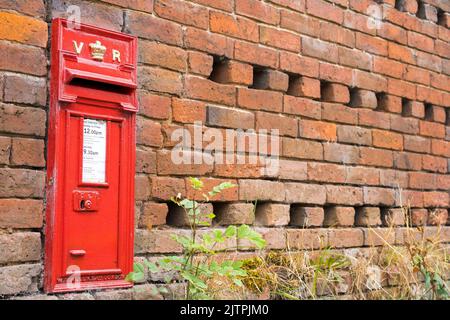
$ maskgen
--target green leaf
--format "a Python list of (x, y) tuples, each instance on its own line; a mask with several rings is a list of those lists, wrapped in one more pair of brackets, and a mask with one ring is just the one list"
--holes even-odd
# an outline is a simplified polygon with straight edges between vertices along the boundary
[(189, 180), (193, 189), (197, 190), (201, 190), (202, 189), (204, 185), (202, 181), (201, 180), (197, 178), (189, 177)]
[(243, 284), (242, 280), (238, 278), (234, 278), (233, 280), (234, 284), (235, 284), (240, 287), (244, 286), (243, 285)]
[(185, 271), (181, 273), (182, 277), (188, 281), (194, 286), (200, 289), (204, 289), (203, 290), (207, 289), (207, 286), (201, 279), (194, 275), (188, 272)]
[(225, 231), (225, 236), (230, 238), (231, 237), (235, 236), (236, 234), (236, 226), (229, 226)]

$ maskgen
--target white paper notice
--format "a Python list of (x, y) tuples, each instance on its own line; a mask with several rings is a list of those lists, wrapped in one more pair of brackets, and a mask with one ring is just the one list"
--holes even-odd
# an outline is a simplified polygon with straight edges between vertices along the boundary
[(83, 183), (105, 183), (106, 181), (105, 175), (106, 159), (106, 121), (89, 119), (84, 119), (83, 134), (83, 155), (82, 178)]

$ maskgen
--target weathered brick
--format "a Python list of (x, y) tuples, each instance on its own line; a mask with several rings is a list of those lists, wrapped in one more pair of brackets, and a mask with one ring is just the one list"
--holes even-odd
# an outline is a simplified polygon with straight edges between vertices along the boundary
[(346, 183), (350, 184), (365, 185), (380, 185), (380, 170), (375, 168), (363, 167), (359, 166), (355, 167), (350, 166), (346, 168)]
[(402, 150), (403, 148), (403, 136), (400, 134), (394, 133), (389, 131), (379, 130), (374, 130), (376, 129), (372, 130), (372, 138), (373, 146), (383, 148), (395, 150)]
[(36, 261), (40, 260), (41, 254), (41, 242), (40, 233), (22, 232), (23, 233), (4, 234), (0, 235), (0, 251), (3, 253), (0, 257), (0, 264), (10, 263), (25, 262)]
[(161, 131), (161, 127), (160, 123), (141, 117), (138, 117), (136, 123), (137, 131), (137, 135), (136, 139), (138, 144), (142, 144), (148, 146), (161, 146), (163, 140)]
[(209, 77), (212, 71), (213, 65), (213, 57), (210, 55), (203, 53), (194, 51), (190, 51), (188, 54), (188, 69), (190, 73), (202, 75), (208, 77)]
[(4, 70), (20, 72), (41, 76), (46, 75), (47, 71), (47, 64), (44, 49), (34, 47), (21, 45), (2, 41), (0, 44), (0, 50), (3, 54), (3, 58), (0, 62), (0, 69)]
[(23, 165), (37, 167), (41, 167), (45, 166), (44, 149), (44, 142), (45, 141), (41, 140), (22, 138), (13, 138), (11, 148), (11, 164), (16, 165)]
[(278, 174), (280, 179), (295, 180), (306, 180), (307, 178), (307, 167), (306, 162), (291, 160), (280, 159), (279, 164)]
[(4, 94), (4, 101), (9, 102), (22, 103), (43, 106), (47, 105), (46, 104), (47, 94), (46, 83), (45, 79), (21, 75), (8, 75), (5, 77)]
[(328, 227), (344, 227), (353, 226), (355, 221), (355, 211), (353, 207), (343, 207), (338, 206), (334, 207), (327, 207), (325, 210), (325, 214), (324, 225)]
[(391, 206), (395, 204), (396, 195), (394, 189), (389, 188), (367, 187), (363, 187), (364, 203), (368, 205), (381, 206)]
[(322, 105), (322, 120), (327, 120), (333, 122), (348, 124), (356, 125), (358, 122), (358, 114), (353, 109), (342, 104), (333, 103), (329, 103), (323, 102)]
[(393, 166), (393, 155), (392, 151), (372, 148), (366, 147), (360, 147), (360, 159), (359, 163), (362, 165), (378, 166), (383, 167), (387, 167), (389, 168)]
[[(422, 156), (414, 153), (404, 152), (400, 152), (402, 153), (395, 153), (394, 156), (394, 167), (399, 169), (416, 170), (421, 170), (422, 166)], [(406, 148), (406, 141), (405, 143), (405, 150)]]
[[(184, 150), (182, 155), (179, 155), (179, 159), (174, 157), (178, 155), (173, 155), (172, 151), (166, 150), (157, 150), (157, 171), (159, 175), (205, 175), (213, 171), (213, 160), (212, 156), (208, 153), (200, 151), (196, 151)], [(201, 163), (197, 163), (194, 159), (202, 159)], [(183, 160), (188, 159), (188, 162)]]
[(185, 71), (187, 63), (187, 53), (183, 50), (179, 48), (160, 43), (147, 41), (141, 41), (139, 44), (139, 61), (146, 64), (158, 66), (178, 71)]
[(179, 73), (163, 69), (152, 67), (140, 67), (139, 70), (140, 74), (139, 87), (151, 91), (155, 91), (165, 93), (169, 93), (177, 95), (181, 94), (183, 87), (181, 76)]
[(430, 139), (424, 137), (416, 136), (405, 135), (404, 138), (404, 146), (405, 150), (417, 152), (422, 153), (429, 153), (431, 149), (431, 143)]
[(11, 143), (12, 141), (10, 137), (0, 137), (0, 164), (9, 164), (10, 160), (11, 148)]
[(299, 135), (305, 138), (321, 140), (328, 141), (336, 141), (337, 137), (336, 132), (336, 125), (331, 123), (318, 121), (308, 120), (299, 120)]
[(313, 58), (303, 57), (295, 54), (284, 52), (280, 52), (280, 68), (284, 71), (295, 73), (303, 76), (312, 77), (319, 77), (319, 62)]
[(237, 0), (235, 4), (236, 8), (235, 9), (237, 14), (249, 17), (270, 24), (277, 25), (280, 19), (280, 15), (279, 10), (275, 7), (263, 2), (256, 0)]
[[(303, 98), (296, 97), (285, 95), (284, 98), (284, 112), (290, 114), (299, 115), (315, 119), (321, 119), (321, 106), (320, 102)], [(319, 88), (319, 94), (320, 92), (320, 86)]]
[(213, 71), (210, 77), (213, 81), (225, 84), (239, 84), (248, 86), (253, 83), (253, 69), (251, 65), (235, 61), (229, 60), (225, 61), (214, 66)]
[(323, 160), (323, 147), (321, 143), (314, 141), (295, 139), (283, 138), (282, 145), (282, 152), (283, 156), (305, 159)]
[(439, 226), (446, 225), (448, 217), (448, 210), (446, 209), (433, 209), (435, 210), (430, 210), (427, 223), (434, 226), (434, 225)]
[(173, 239), (172, 234), (185, 235), (189, 234), (189, 231), (185, 230), (165, 229), (157, 229), (149, 230), (137, 229), (135, 233), (135, 253), (139, 254), (150, 253), (182, 253), (182, 246)]
[(298, 132), (297, 123), (297, 119), (280, 115), (262, 112), (256, 112), (256, 129), (259, 130), (265, 129), (266, 130), (276, 129), (279, 130), (279, 134), (283, 136), (287, 136), (296, 137)]
[[(423, 205), (426, 207), (434, 208), (439, 207), (448, 207), (449, 205), (450, 196), (448, 192), (442, 191), (444, 192), (433, 191), (429, 191), (431, 192), (423, 192)], [(443, 190), (447, 190), (444, 186)]]
[(426, 225), (428, 218), (428, 210), (426, 209), (412, 209), (410, 213), (410, 223), (414, 226), (421, 226)]
[(351, 146), (335, 143), (324, 143), (324, 160), (332, 162), (347, 164), (354, 164), (358, 163), (359, 155), (359, 150), (356, 146)]
[(364, 71), (360, 70), (353, 70), (353, 86), (359, 88), (365, 89), (376, 92), (383, 92), (388, 90), (388, 82), (385, 76), (377, 75), (377, 74)]
[(289, 76), (282, 72), (274, 70), (268, 69), (260, 70), (261, 71), (256, 70), (253, 81), (253, 87), (258, 89), (267, 90), (272, 90), (285, 92), (288, 90), (289, 82)]
[(390, 119), (391, 125), (391, 130), (393, 131), (397, 131), (403, 133), (414, 134), (418, 134), (419, 132), (419, 120), (414, 118), (404, 117), (400, 115), (394, 114), (392, 114)]
[(396, 233), (394, 229), (380, 228), (370, 228), (366, 229), (363, 229), (364, 235), (364, 245), (367, 246), (377, 246), (392, 245), (395, 243), (396, 239)]
[(287, 229), (287, 246), (291, 249), (317, 249), (326, 247), (328, 242), (328, 236), (325, 229)]
[(341, 83), (348, 86), (352, 85), (353, 81), (353, 76), (352, 69), (346, 67), (336, 66), (338, 65), (322, 62), (319, 65), (319, 75), (320, 79), (331, 82)]
[(11, 41), (16, 41), (22, 43), (39, 46), (40, 47), (46, 47), (48, 38), (47, 23), (41, 20), (21, 15), (18, 15), (11, 12), (0, 12), (0, 20), (2, 23), (2, 28), (0, 31), (0, 39), (3, 39)]
[(342, 229), (334, 229), (330, 230), (328, 234), (329, 242), (329, 246), (333, 248), (359, 247), (363, 245), (364, 241), (364, 235), (361, 229), (344, 228)]
[(359, 127), (351, 126), (341, 125), (337, 127), (337, 140), (340, 142), (356, 144), (361, 145), (372, 145), (372, 138), (371, 131), (367, 129)]
[(250, 63), (255, 63), (253, 62), (258, 61), (258, 65), (274, 68), (278, 67), (278, 54), (276, 50), (261, 46), (251, 43), (236, 41), (234, 48), (234, 58), (238, 60)]
[(372, 67), (372, 59), (373, 59), (371, 55), (365, 52), (355, 49), (350, 49), (342, 47), (338, 48), (339, 59), (339, 63), (346, 66), (361, 69), (370, 71)]
[(192, 4), (188, 2), (177, 0), (156, 0), (154, 6), (154, 11), (158, 16), (181, 23), (187, 25), (191, 25), (199, 28), (206, 29), (208, 28), (208, 10), (201, 6), (197, 6)]
[(388, 42), (385, 40), (379, 38), (375, 38), (371, 36), (361, 33), (357, 32), (356, 35), (356, 48), (365, 51), (383, 56), (386, 56), (388, 53)]
[(260, 90), (253, 89), (239, 88), (237, 95), (237, 104), (242, 107), (250, 109), (263, 110), (276, 112), (280, 112), (282, 110), (283, 96), (281, 92), (275, 92)]
[(342, 24), (343, 20), (343, 15), (344, 11), (339, 7), (324, 1), (320, 0), (307, 0), (306, 5), (306, 12), (311, 15), (316, 16), (320, 18), (334, 22), (338, 24)]
[(406, 12), (408, 12), (412, 14), (416, 14), (418, 10), (418, 4), (417, 0), (397, 0), (395, 5), (396, 9)]
[(316, 58), (334, 63), (338, 62), (339, 57), (338, 48), (335, 44), (332, 44), (328, 42), (322, 41), (318, 39), (307, 37), (302, 37), (302, 54), (308, 56)]
[(158, 41), (169, 44), (181, 46), (183, 39), (183, 35), (181, 26), (173, 22), (158, 18), (152, 15), (136, 11), (125, 11), (125, 31), (129, 33), (146, 39)]
[(405, 214), (404, 209), (400, 208), (384, 208), (382, 211), (382, 222), (383, 226), (390, 227), (402, 226), (405, 225)]
[(445, 127), (443, 124), (427, 121), (420, 121), (419, 124), (419, 131), (421, 135), (430, 137), (439, 138), (443, 139), (445, 136)]
[(446, 173), (447, 171), (447, 159), (433, 156), (429, 155), (423, 155), (422, 158), (422, 168), (427, 171)]
[(170, 115), (171, 99), (168, 97), (154, 94), (143, 91), (140, 91), (138, 96), (139, 100), (139, 109), (140, 107), (139, 113), (148, 117), (156, 119), (168, 119)]
[(195, 28), (187, 27), (187, 28), (184, 34), (184, 38), (185, 46), (190, 49), (197, 49), (197, 50), (213, 54), (230, 58), (233, 56), (234, 44), (233, 40), (227, 37), (220, 35), (206, 32), (206, 31)]
[(382, 186), (398, 188), (407, 188), (408, 186), (408, 173), (403, 171), (395, 170), (380, 170), (380, 183), (378, 183)]
[(232, 128), (253, 129), (255, 126), (255, 115), (252, 113), (247, 111), (214, 106), (207, 106), (207, 117), (206, 124), (212, 126), (218, 126)]
[(366, 90), (358, 89), (357, 90), (353, 90), (351, 91), (351, 95), (350, 106), (359, 108), (363, 108), (376, 109), (378, 104), (377, 100), (376, 95), (374, 92)]
[(343, 103), (345, 104), (350, 102), (350, 95), (349, 90), (346, 86), (339, 84), (331, 83), (327, 83), (321, 87), (321, 91), (322, 99), (326, 101), (331, 102)]
[(425, 115), (425, 108), (424, 104), (416, 101), (414, 101), (407, 100), (403, 102), (403, 116), (409, 116), (423, 119)]
[(426, 109), (425, 110), (425, 117), (427, 120), (442, 123), (446, 123), (446, 113), (445, 108), (433, 105), (427, 105)]
[(293, 206), (291, 209), (290, 225), (302, 227), (319, 227), (323, 225), (324, 219), (324, 212), (323, 208), (319, 207), (313, 207)]
[(270, 181), (266, 180), (239, 180), (239, 200), (255, 200), (264, 201), (268, 200), (275, 201), (283, 201), (285, 198), (285, 192), (284, 185), (279, 182)]
[(172, 101), (173, 120), (177, 122), (188, 123), (192, 123), (197, 121), (206, 122), (206, 105), (205, 103), (192, 100), (174, 98)]
[(403, 76), (405, 72), (405, 68), (404, 64), (390, 59), (386, 59), (381, 57), (375, 57), (373, 61), (373, 71), (380, 74), (385, 75), (392, 77), (401, 79)]
[(317, 99), (321, 97), (321, 93), (320, 82), (319, 80), (306, 77), (296, 76), (298, 77), (291, 77), (289, 84), (289, 87), (287, 93), (290, 95), (301, 97), (308, 97)]
[(431, 153), (437, 155), (438, 155), (446, 157), (450, 157), (450, 142), (436, 139), (432, 139), (431, 144)]
[(301, 48), (301, 44), (300, 37), (290, 32), (285, 31), (276, 29), (270, 27), (260, 26), (259, 33), (259, 39), (260, 43), (273, 47), (290, 51), (296, 52), (300, 52)]
[(259, 225), (270, 226), (284, 226), (289, 224), (290, 214), (290, 206), (284, 204), (266, 203), (261, 204), (257, 204), (256, 209), (256, 219), (255, 223)]
[(248, 19), (237, 17), (219, 12), (210, 12), (210, 19), (209, 17), (210, 28), (212, 32), (219, 33), (237, 38), (254, 42), (258, 42), (259, 33), (258, 32), (258, 25), (254, 22)]
[(320, 182), (340, 183), (344, 183), (346, 178), (346, 174), (345, 167), (334, 164), (322, 163), (311, 163), (311, 162), (307, 164), (308, 180)]
[(324, 186), (322, 185), (307, 184), (301, 183), (285, 183), (286, 198), (286, 202), (291, 203), (296, 203), (313, 204), (322, 205), (325, 203), (327, 194)]
[(39, 284), (37, 279), (41, 272), (42, 268), (40, 264), (26, 264), (24, 265), (17, 265), (0, 267), (0, 295), (9, 295), (23, 293), (30, 293), (38, 291)]
[(253, 203), (227, 203), (223, 204), (219, 204), (214, 207), (215, 212), (216, 216), (215, 221), (222, 225), (243, 224), (252, 224), (255, 220), (255, 209)]
[(151, 193), (154, 198), (164, 200), (170, 200), (174, 196), (181, 194), (183, 197), (186, 193), (185, 182), (183, 179), (170, 177), (151, 177)]
[(139, 220), (139, 227), (142, 228), (151, 229), (155, 226), (162, 225), (166, 224), (166, 220), (168, 212), (168, 207), (166, 203), (145, 202), (142, 213)]
[(188, 98), (197, 99), (214, 102), (231, 106), (234, 106), (236, 98), (236, 93), (234, 87), (227, 85), (219, 84), (209, 80), (197, 77), (190, 76), (185, 79), (185, 93)]
[(358, 226), (363, 226), (372, 227), (381, 225), (381, 219), (380, 208), (376, 207), (361, 207), (357, 208), (356, 213), (355, 224)]
[(2, 181), (2, 184), (0, 184), (0, 197), (25, 197), (40, 198), (43, 196), (44, 186), (44, 173), (40, 171), (24, 169), (18, 169), (0, 168), (0, 181)]

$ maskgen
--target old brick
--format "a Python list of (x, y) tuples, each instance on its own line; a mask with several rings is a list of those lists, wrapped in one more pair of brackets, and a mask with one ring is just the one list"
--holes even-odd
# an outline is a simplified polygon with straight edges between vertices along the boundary
[(308, 180), (321, 182), (340, 183), (344, 183), (346, 178), (346, 174), (345, 167), (334, 164), (320, 163), (311, 163), (311, 162), (307, 164)]
[(396, 195), (394, 189), (387, 188), (369, 187), (363, 187), (364, 203), (368, 205), (381, 206), (391, 206), (395, 204)]
[(3, 253), (0, 257), (0, 263), (4, 264), (5, 263), (37, 261), (40, 260), (41, 254), (41, 241), (39, 233), (24, 232), (22, 233), (4, 234), (0, 235), (0, 251)]
[(273, 47), (290, 51), (296, 52), (300, 52), (301, 44), (300, 37), (290, 32), (284, 31), (269, 27), (261, 26), (259, 31), (260, 37), (259, 41), (263, 44)]
[(262, 112), (256, 112), (256, 129), (259, 130), (263, 129), (268, 130), (275, 129), (279, 130), (279, 134), (285, 136), (283, 135), (294, 137), (296, 137), (298, 132), (297, 123), (297, 119), (289, 117)]
[(258, 204), (256, 208), (256, 224), (260, 225), (269, 226), (284, 226), (289, 224), (290, 214), (290, 206), (284, 204), (266, 203)]
[(45, 166), (44, 149), (44, 141), (40, 140), (21, 138), (12, 138), (11, 157), (11, 164), (18, 165), (24, 165), (28, 166), (41, 167)]
[(446, 225), (448, 217), (448, 210), (446, 209), (433, 209), (435, 210), (430, 210), (428, 217), (428, 221), (427, 221), (429, 225), (434, 225), (438, 226), (442, 225)]
[(245, 18), (237, 17), (219, 12), (210, 12), (210, 19), (209, 17), (210, 28), (212, 32), (219, 33), (230, 36), (254, 42), (258, 42), (258, 25), (254, 22)]
[(192, 100), (173, 98), (172, 102), (173, 120), (177, 122), (188, 123), (193, 123), (196, 121), (206, 122), (206, 107), (205, 103)]
[(395, 150), (402, 150), (403, 148), (403, 138), (401, 134), (394, 133), (389, 131), (377, 130), (372, 130), (372, 138), (373, 146), (383, 148)]
[(378, 75), (374, 73), (372, 73), (360, 70), (353, 70), (353, 86), (359, 88), (365, 89), (376, 92), (380, 92), (387, 91), (388, 87), (388, 82), (385, 76)]
[(41, 20), (21, 15), (18, 15), (11, 12), (0, 12), (0, 21), (2, 21), (2, 28), (0, 32), (0, 39), (3, 39), (11, 41), (16, 41), (22, 43), (39, 46), (40, 47), (46, 47), (48, 38), (47, 23)]
[(373, 68), (374, 72), (378, 73), (392, 77), (401, 79), (403, 76), (405, 72), (405, 68), (404, 64), (401, 63), (390, 59), (386, 59), (381, 57), (375, 57), (373, 63)]
[(411, 219), (410, 223), (414, 226), (421, 226), (426, 225), (428, 218), (428, 213), (427, 209), (412, 209), (410, 212), (410, 219)]
[(402, 113), (402, 99), (399, 97), (391, 95), (385, 94), (384, 94), (379, 97), (378, 102), (378, 106), (381, 110), (394, 113), (398, 113), (398, 114)]
[[(422, 156), (414, 153), (404, 152), (400, 152), (402, 153), (395, 153), (394, 156), (394, 167), (399, 169), (416, 170), (421, 170), (422, 166)], [(406, 142), (405, 144), (405, 150), (406, 148)]]
[(296, 203), (313, 204), (322, 205), (325, 203), (327, 194), (326, 195), (326, 190), (323, 185), (319, 185), (299, 183), (285, 183), (286, 199), (287, 203)]
[(148, 119), (142, 117), (138, 117), (136, 122), (137, 130), (137, 135), (136, 139), (138, 144), (141, 144), (149, 146), (162, 146), (162, 140), (161, 125), (158, 123)]
[(324, 212), (323, 208), (319, 207), (313, 207), (293, 206), (291, 209), (290, 225), (304, 227), (319, 227), (323, 225), (324, 219)]
[(416, 101), (405, 100), (403, 104), (403, 116), (409, 116), (419, 118), (424, 118), (425, 114), (425, 108), (424, 104)]
[(352, 167), (350, 166), (346, 168), (346, 183), (350, 184), (365, 185), (380, 185), (380, 170), (375, 168), (362, 167), (358, 166), (359, 167)]
[(222, 225), (241, 224), (252, 224), (255, 220), (255, 209), (253, 203), (227, 203), (223, 204), (218, 204), (215, 208), (215, 212), (216, 216), (215, 221)]
[(363, 203), (363, 194), (361, 188), (348, 186), (344, 186), (326, 185), (326, 203), (330, 204), (345, 205), (359, 205)]
[(324, 143), (324, 160), (332, 162), (347, 164), (354, 164), (358, 163), (359, 155), (359, 150), (356, 146), (351, 146), (335, 143)]
[[(321, 106), (320, 102), (307, 99), (303, 98), (293, 97), (294, 96), (284, 95), (284, 112), (291, 114), (304, 116), (310, 118), (317, 119), (321, 119)], [(320, 92), (320, 85), (319, 87), (319, 94)]]
[(136, 11), (125, 11), (125, 30), (129, 33), (146, 39), (158, 41), (169, 44), (182, 46), (183, 37), (181, 26), (170, 21), (164, 20), (148, 14)]
[(218, 126), (232, 128), (253, 129), (255, 126), (255, 115), (252, 113), (247, 111), (214, 106), (207, 106), (207, 117), (206, 124), (212, 126)]
[(353, 81), (353, 73), (351, 68), (343, 67), (328, 63), (322, 62), (319, 65), (319, 75), (320, 79), (331, 82), (341, 83), (348, 86), (352, 85)]
[(187, 25), (191, 25), (203, 29), (207, 29), (208, 25), (208, 10), (205, 8), (200, 6), (196, 6), (188, 2), (177, 0), (156, 0), (154, 6), (154, 10), (160, 17), (175, 21)]
[(234, 49), (234, 58), (238, 60), (250, 63), (255, 63), (253, 62), (258, 61), (258, 65), (265, 66), (272, 68), (276, 68), (278, 65), (278, 54), (275, 50), (265, 47), (264, 47), (251, 43), (236, 41)]
[(250, 109), (263, 110), (276, 112), (280, 112), (282, 109), (283, 97), (282, 93), (276, 92), (266, 91), (253, 89), (239, 88), (238, 90), (237, 103), (239, 106)]
[(317, 39), (308, 37), (302, 37), (302, 52), (304, 55), (335, 63), (338, 62), (339, 56), (338, 51), (338, 47), (334, 44)]
[(446, 113), (445, 108), (433, 105), (427, 105), (425, 116), (426, 120), (442, 123), (446, 123)]
[(0, 50), (3, 54), (3, 58), (0, 62), (0, 69), (4, 70), (21, 72), (41, 76), (46, 75), (47, 71), (47, 64), (44, 50), (40, 48), (15, 44), (2, 41), (0, 44)]
[(405, 214), (404, 209), (400, 208), (384, 208), (382, 211), (382, 222), (383, 226), (390, 227), (402, 226), (405, 225)]
[(350, 106), (359, 108), (363, 108), (376, 109), (378, 104), (377, 100), (376, 95), (374, 92), (366, 90), (358, 89), (354, 90), (352, 90), (351, 95)]
[(430, 139), (418, 136), (414, 136), (406, 135), (404, 137), (404, 146), (405, 150), (417, 152), (422, 153), (429, 153), (431, 149), (431, 143)]
[(287, 247), (291, 249), (317, 249), (326, 247), (328, 242), (328, 237), (325, 229), (287, 229)]
[(372, 148), (366, 147), (360, 147), (360, 164), (365, 165), (385, 167), (389, 168), (393, 166), (393, 155), (392, 151)]
[(179, 73), (163, 69), (152, 67), (139, 67), (140, 77), (140, 81), (139, 87), (150, 91), (155, 91), (165, 93), (169, 93), (177, 95), (181, 94), (183, 86), (180, 74)]
[(143, 91), (139, 91), (139, 103), (140, 111), (139, 109), (140, 114), (144, 115), (151, 118), (158, 119), (168, 119), (170, 115), (171, 101), (169, 97), (157, 95)]
[(183, 50), (179, 48), (160, 43), (154, 42), (144, 41), (139, 42), (139, 61), (146, 64), (164, 67), (170, 69), (178, 71), (185, 71), (187, 63), (187, 53)]
[(183, 179), (170, 177), (151, 177), (151, 193), (153, 197), (158, 199), (165, 200), (170, 200), (174, 196), (181, 194), (183, 197), (186, 193), (185, 182)]
[(396, 170), (380, 170), (380, 185), (382, 186), (400, 188), (407, 188), (408, 186), (408, 176), (407, 172)]
[(2, 181), (2, 184), (0, 184), (0, 197), (28, 197), (39, 198), (43, 196), (44, 184), (44, 173), (40, 171), (24, 169), (16, 169), (0, 168), (0, 181)]
[(160, 230), (156, 229), (150, 230), (137, 229), (135, 235), (135, 253), (139, 254), (150, 253), (182, 253), (182, 246), (173, 239), (172, 234), (185, 235), (189, 234), (187, 230), (161, 229)]
[(320, 39), (327, 41), (333, 42), (352, 48), (355, 46), (355, 36), (354, 32), (343, 27), (332, 23), (324, 22), (326, 21), (321, 21), (320, 26)]
[(301, 97), (317, 98), (321, 98), (320, 80), (310, 78), (306, 77), (298, 76), (290, 78), (289, 87), (287, 93), (290, 95)]
[(436, 175), (431, 173), (415, 172), (410, 172), (409, 183), (410, 187), (416, 189), (434, 189), (436, 186)]
[(414, 15), (417, 13), (418, 8), (418, 4), (417, 0), (397, 0), (396, 3), (396, 9), (406, 12), (408, 12)]
[(135, 200), (148, 200), (150, 196), (151, 192), (151, 187), (150, 183), (149, 178), (147, 175), (135, 175)]
[(336, 141), (337, 138), (336, 133), (336, 125), (331, 123), (309, 120), (299, 120), (299, 135), (305, 138), (321, 140), (328, 141)]
[(153, 226), (163, 225), (166, 224), (166, 219), (168, 212), (168, 207), (166, 203), (145, 202), (142, 214), (140, 217), (139, 224), (140, 228), (152, 229)]
[(0, 137), (0, 164), (9, 164), (10, 160), (11, 142), (12, 141), (10, 137)]
[(236, 95), (234, 87), (227, 85), (219, 84), (209, 80), (197, 77), (190, 76), (185, 79), (185, 89), (187, 97), (194, 99), (197, 99), (214, 102), (231, 106), (234, 106), (236, 98)]
[(305, 159), (323, 160), (323, 147), (321, 143), (314, 141), (305, 140), (299, 139), (295, 139), (283, 138), (282, 145), (282, 152), (283, 156)]
[(185, 46), (190, 49), (194, 49), (205, 52), (221, 56), (225, 56), (229, 58), (233, 57), (234, 44), (233, 40), (227, 37), (220, 35), (206, 32), (206, 31), (195, 28), (187, 27), (184, 38)]
[(356, 144), (361, 145), (372, 145), (372, 138), (371, 131), (367, 129), (359, 127), (351, 126), (341, 125), (337, 127), (337, 140), (340, 142)]
[(362, 246), (364, 242), (364, 235), (361, 229), (344, 228), (342, 229), (334, 229), (330, 230), (328, 234), (329, 242), (329, 246), (333, 248), (339, 248), (358, 247)]
[(350, 95), (349, 90), (346, 86), (339, 84), (332, 83), (328, 83), (324, 85), (323, 85), (321, 89), (322, 97), (323, 100), (330, 102), (344, 103), (345, 104), (349, 102), (350, 102)]
[(343, 207), (337, 206), (339, 207), (327, 207), (325, 210), (325, 214), (324, 225), (328, 227), (340, 227), (353, 226), (355, 221), (355, 211), (353, 207)]
[[(432, 191), (428, 192), (423, 192), (423, 204), (425, 207), (429, 207), (433, 208), (438, 207), (448, 207), (449, 205), (450, 197), (449, 193), (445, 191), (441, 192), (437, 191)], [(445, 186), (441, 186), (443, 190), (449, 190)]]
[(450, 142), (436, 139), (432, 139), (431, 144), (431, 153), (437, 155), (438, 155), (446, 157), (450, 157)]
[(227, 60), (214, 66), (213, 71), (210, 77), (213, 81), (225, 84), (240, 84), (248, 86), (253, 83), (253, 69), (251, 65), (231, 60)]
[(191, 50), (188, 54), (188, 69), (190, 73), (202, 75), (208, 77), (209, 77), (212, 71), (213, 65), (213, 57), (204, 53), (192, 51)]
[(365, 226), (370, 227), (377, 226), (381, 225), (381, 221), (380, 208), (376, 207), (359, 207), (356, 211), (356, 217), (355, 222), (357, 226)]
[(429, 155), (423, 155), (422, 158), (422, 168), (425, 170), (435, 172), (446, 173), (447, 171), (447, 159), (438, 157), (436, 157)]
[[(157, 150), (157, 172), (161, 175), (204, 175), (213, 171), (213, 158), (209, 153), (198, 151), (193, 151), (187, 150), (179, 151), (183, 154), (175, 154), (171, 151), (167, 150)], [(196, 159), (201, 159), (200, 163), (197, 163)], [(186, 159), (189, 161), (184, 161)]]
[(415, 118), (403, 117), (401, 115), (393, 114), (391, 116), (391, 130), (394, 131), (411, 134), (418, 134), (419, 132), (419, 120)]
[(389, 42), (388, 49), (388, 54), (389, 58), (390, 58), (411, 64), (415, 64), (416, 60), (415, 54), (414, 54), (413, 50), (409, 48), (402, 45), (397, 44), (393, 42)]
[(275, 7), (260, 1), (256, 0), (237, 0), (235, 5), (236, 7), (236, 13), (240, 15), (246, 16), (266, 23), (276, 25), (280, 19), (280, 15), (279, 11)]
[(45, 79), (21, 75), (8, 75), (5, 77), (4, 98), (4, 102), (12, 102), (30, 104), (42, 106), (46, 105), (47, 92), (46, 89), (46, 83)]
[(369, 228), (367, 229), (363, 229), (364, 235), (364, 245), (367, 246), (378, 246), (391, 245), (395, 243), (396, 239), (396, 234), (395, 230), (391, 229), (381, 228)]
[(358, 122), (358, 115), (353, 109), (342, 104), (334, 103), (330, 103), (322, 102), (322, 120), (327, 120), (333, 122), (356, 125)]
[(408, 32), (408, 46), (422, 50), (428, 52), (433, 53), (434, 49), (434, 43), (433, 39), (429, 37), (415, 32), (409, 31)]
[(344, 11), (339, 7), (324, 1), (320, 0), (307, 0), (306, 10), (308, 14), (327, 20), (334, 22), (338, 24), (342, 24), (343, 20), (343, 15)]
[(267, 200), (276, 201), (283, 201), (285, 198), (285, 194), (284, 185), (279, 182), (270, 181), (266, 180), (239, 180), (239, 196), (240, 200), (256, 200), (263, 201)]
[(307, 176), (307, 167), (306, 162), (291, 160), (280, 159), (279, 164), (278, 174), (280, 179), (295, 180), (306, 180)]
[(253, 87), (257, 89), (268, 90), (266, 89), (285, 92), (288, 90), (289, 82), (289, 76), (282, 72), (274, 70), (268, 69), (262, 70), (256, 70), (254, 76)]
[(41, 272), (41, 264), (26, 264), (24, 265), (20, 265), (8, 266), (0, 267), (0, 295), (9, 295), (23, 293), (30, 293), (38, 291), (38, 287), (39, 285), (37, 279)]
[(380, 38), (377, 38), (357, 32), (356, 35), (356, 48), (365, 51), (383, 56), (386, 56), (388, 53), (388, 43), (387, 41)]
[(443, 139), (445, 136), (445, 127), (443, 124), (427, 121), (420, 121), (419, 124), (419, 131), (421, 135), (430, 137), (439, 138)]
[(371, 55), (365, 52), (355, 49), (350, 49), (342, 47), (338, 48), (339, 59), (339, 63), (346, 66), (361, 69), (370, 71), (372, 67), (372, 59), (373, 59)]

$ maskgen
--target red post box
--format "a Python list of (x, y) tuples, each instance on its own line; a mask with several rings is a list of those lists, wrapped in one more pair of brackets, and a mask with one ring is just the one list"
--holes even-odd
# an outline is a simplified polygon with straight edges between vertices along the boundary
[(58, 292), (75, 291), (99, 288), (130, 287), (130, 283), (123, 279), (132, 270), (134, 231), (135, 116), (138, 109), (136, 93), (137, 81), (136, 67), (137, 57), (137, 41), (135, 37), (82, 24), (72, 26), (66, 19), (54, 19), (52, 26), (51, 76), (51, 93), (48, 132), (48, 152), (46, 225), (45, 288), (46, 292)]

